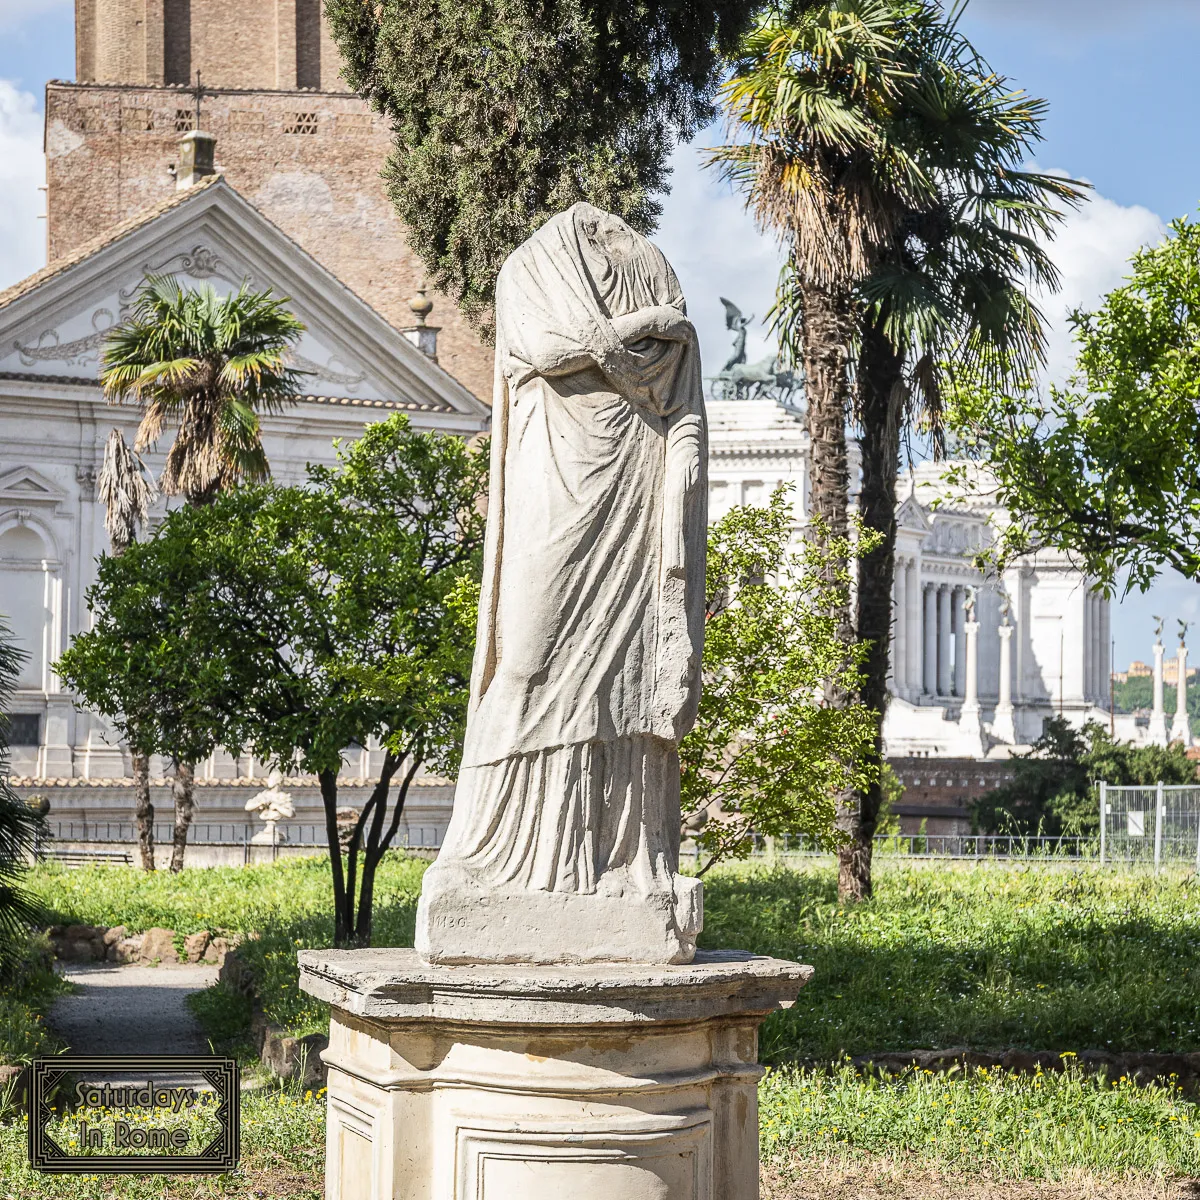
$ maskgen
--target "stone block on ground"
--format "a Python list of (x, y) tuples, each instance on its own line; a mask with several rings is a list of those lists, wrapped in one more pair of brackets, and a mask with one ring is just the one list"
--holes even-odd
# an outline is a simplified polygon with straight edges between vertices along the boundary
[(1148, 1052), (1128, 1053), (1123, 1056), (1127, 1073), (1136, 1077), (1139, 1082), (1146, 1083), (1155, 1081), (1166, 1082), (1173, 1076), (1179, 1078), (1189, 1073), (1189, 1065), (1185, 1057), (1179, 1054)]
[(1048, 1052), (1038, 1052), (1015, 1048), (1007, 1050), (1001, 1055), (1000, 1064), (1003, 1068), (1010, 1071), (1031, 1074), (1036, 1073), (1039, 1068), (1044, 1071), (1054, 1068), (1056, 1061), (1055, 1056)]
[(89, 925), (75, 924), (66, 927), (62, 935), (69, 941), (102, 939), (107, 931), (106, 927), (101, 927)]
[(248, 965), (235, 953), (230, 951), (225, 954), (218, 973), (218, 980), (236, 992), (249, 996), (254, 995), (255, 987), (253, 973)]
[(208, 948), (211, 938), (208, 931), (200, 931), (184, 938), (184, 951), (187, 963), (198, 963), (203, 959)]
[(299, 1037), (291, 1036), (276, 1025), (266, 1025), (260, 1058), (273, 1074), (282, 1079), (296, 1079), (305, 1087), (324, 1086), (327, 1069), (319, 1056), (328, 1047), (329, 1039), (326, 1035), (314, 1034)]
[(202, 961), (220, 966), (224, 963), (226, 955), (236, 944), (232, 939), (222, 936), (213, 936), (209, 942), (202, 957)]
[(119, 925), (106, 930), (102, 939), (105, 946), (110, 947), (128, 936), (128, 931), (124, 925)]
[(144, 963), (151, 963), (157, 961), (168, 963), (178, 962), (178, 954), (175, 948), (175, 931), (159, 927), (153, 927), (143, 933), (139, 956), (139, 960)]
[(61, 960), (74, 963), (80, 963), (91, 962), (103, 959), (105, 951), (103, 944), (89, 939), (64, 940), (56, 943), (56, 956)]
[(140, 936), (123, 938), (107, 948), (107, 957), (109, 961), (120, 964), (127, 964), (136, 963), (139, 959), (141, 950), (142, 940)]
[(250, 1030), (251, 1042), (261, 1057), (266, 1038), (272, 1030), (278, 1031), (278, 1027), (272, 1025), (264, 1013), (256, 1009), (251, 1015)]

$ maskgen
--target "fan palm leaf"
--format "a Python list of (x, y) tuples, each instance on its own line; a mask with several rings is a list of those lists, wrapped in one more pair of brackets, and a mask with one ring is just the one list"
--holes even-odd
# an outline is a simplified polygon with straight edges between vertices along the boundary
[(261, 442), (260, 414), (279, 412), (299, 393), (301, 372), (287, 366), (288, 354), (305, 328), (286, 307), (286, 301), (243, 284), (235, 293), (222, 297), (212, 287), (185, 288), (172, 276), (148, 276), (126, 319), (110, 333), (104, 348), (101, 380), (110, 402), (139, 404), (143, 410), (134, 449), (140, 452), (157, 443), (169, 425), (177, 428), (159, 484), (166, 495), (182, 494), (192, 503), (203, 503), (242, 480), (264, 479), (270, 471)]

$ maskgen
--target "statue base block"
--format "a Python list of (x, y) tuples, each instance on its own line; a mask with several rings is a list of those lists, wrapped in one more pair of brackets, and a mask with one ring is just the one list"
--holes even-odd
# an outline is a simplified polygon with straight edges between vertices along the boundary
[(767, 1014), (790, 1005), (813, 971), (808, 966), (737, 952), (702, 952), (688, 965), (466, 966), (427, 964), (411, 949), (300, 952), (301, 987), (333, 1005), (328, 1051), (327, 1200), (756, 1200), (758, 1194), (757, 1029)]
[(676, 874), (674, 891), (645, 894), (613, 893), (580, 893), (524, 890), (500, 891), (475, 888), (459, 873), (429, 869), (417, 908), (416, 947), (424, 961), (466, 964), (531, 963), (622, 963), (685, 964), (694, 959), (696, 938), (703, 925), (702, 886), (699, 880)]

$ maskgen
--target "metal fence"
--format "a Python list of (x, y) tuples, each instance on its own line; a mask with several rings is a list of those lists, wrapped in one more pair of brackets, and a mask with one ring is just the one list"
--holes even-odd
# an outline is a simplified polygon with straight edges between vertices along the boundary
[[(188, 845), (198, 847), (242, 848), (245, 862), (250, 862), (251, 851), (264, 847), (273, 850), (295, 847), (322, 850), (328, 845), (325, 824), (284, 823), (278, 828), (273, 842), (265, 825), (254, 826), (244, 823), (201, 823), (192, 823), (188, 831)], [(81, 821), (50, 820), (34, 849), (36, 856), (54, 858), (57, 845), (97, 847), (137, 846), (137, 826), (131, 821)], [(430, 826), (415, 826), (399, 832), (393, 844), (397, 847), (435, 849), (440, 846), (440, 829)], [(153, 832), (155, 844), (169, 846), (173, 841), (174, 827), (172, 822), (155, 822)], [(256, 835), (269, 834), (262, 840), (255, 840)]]
[(1099, 783), (1101, 826), (1099, 853), (1101, 862), (1160, 863), (1193, 862), (1200, 871), (1200, 785), (1180, 785), (1118, 786)]
[[(970, 860), (993, 859), (1098, 859), (1099, 838), (973, 834), (933, 834), (919, 833), (877, 835), (874, 839), (874, 855), (898, 855), (921, 858)], [(754, 854), (757, 858), (779, 855), (821, 856), (831, 853), (805, 838), (756, 838)]]

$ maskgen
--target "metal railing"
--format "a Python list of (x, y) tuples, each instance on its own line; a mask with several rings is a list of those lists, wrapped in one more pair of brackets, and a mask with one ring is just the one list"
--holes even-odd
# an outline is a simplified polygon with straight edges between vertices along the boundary
[[(241, 848), (244, 862), (249, 862), (253, 851), (264, 848), (274, 852), (291, 847), (325, 850), (327, 843), (325, 824), (281, 823), (272, 840), (255, 838), (268, 830), (264, 824), (199, 822), (191, 825), (188, 831), (188, 845), (196, 847)], [(50, 820), (38, 838), (35, 853), (38, 858), (54, 858), (56, 845), (136, 847), (138, 839), (136, 825), (131, 821)], [(411, 826), (399, 832), (393, 844), (398, 848), (436, 849), (440, 847), (440, 829), (432, 826)], [(168, 847), (173, 841), (174, 827), (172, 822), (154, 822), (153, 832), (155, 845)]]
[(1101, 782), (1099, 786), (1100, 832), (1100, 862), (1146, 862), (1157, 866), (1164, 862), (1192, 862), (1200, 872), (1200, 785), (1177, 785), (1119, 786)]
[[(931, 834), (919, 832), (908, 834), (880, 834), (874, 838), (873, 853), (923, 858), (972, 860), (991, 859), (1044, 859), (1097, 860), (1099, 851), (1098, 838), (972, 834)], [(769, 857), (773, 855), (818, 856), (830, 853), (808, 838), (756, 838), (754, 857)]]

